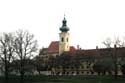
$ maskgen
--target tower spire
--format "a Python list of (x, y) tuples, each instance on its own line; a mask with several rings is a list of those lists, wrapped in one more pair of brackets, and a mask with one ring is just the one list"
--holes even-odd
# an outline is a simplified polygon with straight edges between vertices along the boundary
[(64, 18), (62, 22), (64, 24), (61, 26), (67, 26), (66, 22), (67, 23), (65, 16), (64, 14)]
[(65, 13), (64, 16), (64, 18), (62, 22), (62, 27), (60, 27), (60, 31), (65, 32), (69, 31), (69, 28), (67, 26), (67, 21), (65, 17)]
[(64, 19), (65, 17), (65, 12), (64, 14)]
[(64, 19), (62, 21), (62, 27), (61, 25), (60, 30), (61, 32), (59, 34), (60, 38), (59, 45), (59, 55), (60, 55), (64, 52), (66, 52), (70, 50), (69, 41), (69, 32), (68, 34), (69, 29), (70, 28), (68, 28), (66, 23), (67, 23), (65, 16), (65, 13), (64, 15)]
[(66, 16), (64, 12), (64, 18), (66, 21)]

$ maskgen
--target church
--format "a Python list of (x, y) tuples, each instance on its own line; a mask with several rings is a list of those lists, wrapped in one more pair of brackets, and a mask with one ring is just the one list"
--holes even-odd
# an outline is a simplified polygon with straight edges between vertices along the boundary
[(69, 31), (69, 27), (67, 27), (67, 21), (65, 17), (64, 18), (62, 22), (62, 26), (58, 29), (62, 32), (59, 33), (59, 41), (52, 41), (48, 47), (49, 48), (43, 48), (42, 47), (41, 52), (43, 52), (43, 56), (47, 56), (45, 55), (50, 56), (55, 56), (53, 57), (59, 56), (63, 53), (65, 52), (74, 53), (75, 53), (76, 49), (74, 46), (70, 46), (69, 42), (70, 40), (70, 33), (67, 31)]
[[(49, 62), (50, 58), (54, 57), (55, 58), (59, 56), (65, 55), (72, 56), (76, 58), (80, 56), (81, 58), (82, 56), (82, 60), (79, 60), (80, 64), (77, 68), (73, 66), (73, 67), (71, 66), (64, 68), (61, 66), (60, 66), (57, 68), (53, 67), (49, 67), (49, 71), (48, 69), (45, 70), (50, 72), (49, 73), (45, 75), (104, 75), (102, 74), (109, 75), (113, 75), (115, 74), (114, 67), (115, 66), (111, 67), (114, 62), (115, 60), (117, 63), (117, 73), (118, 75), (122, 75), (122, 65), (124, 64), (125, 56), (124, 58), (125, 52), (125, 47), (118, 47), (117, 49), (115, 45), (113, 48), (98, 48), (98, 46), (97, 45), (96, 49), (81, 49), (78, 45), (76, 49), (74, 46), (70, 46), (70, 42), (69, 44), (70, 38), (70, 33), (68, 31), (70, 30), (68, 26), (67, 25), (67, 21), (65, 17), (64, 18), (62, 22), (62, 26), (58, 29), (60, 30), (59, 37), (59, 41), (52, 41), (48, 47), (49, 48), (44, 48), (40, 49), (39, 55), (43, 60), (44, 58), (44, 62), (47, 63)], [(111, 64), (111, 65), (108, 64), (112, 63)], [(109, 69), (110, 66), (111, 68)], [(105, 64), (103, 64), (104, 62)], [(106, 60), (106, 63), (105, 62)]]

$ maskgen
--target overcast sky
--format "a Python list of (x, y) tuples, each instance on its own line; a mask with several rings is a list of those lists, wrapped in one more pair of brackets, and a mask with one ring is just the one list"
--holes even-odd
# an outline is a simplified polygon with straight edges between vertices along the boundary
[(3, 32), (9, 32), (14, 31), (20, 29), (28, 30), (29, 32), (34, 34), (36, 39), (37, 39), (39, 44), (39, 48), (46, 47), (50, 44), (51, 41), (58, 41), (59, 39), (59, 33), (60, 33), (59, 29), (62, 25), (62, 21), (65, 13), (67, 21), (67, 24), (70, 29), (69, 34), (70, 32), (70, 45), (72, 45), (76, 47), (78, 43), (83, 49), (89, 49), (94, 48), (98, 45), (99, 47), (103, 47), (102, 42), (103, 41), (108, 37), (115, 38), (113, 37), (118, 36), (122, 37), (125, 36), (125, 0), (0, 0), (0, 33)]

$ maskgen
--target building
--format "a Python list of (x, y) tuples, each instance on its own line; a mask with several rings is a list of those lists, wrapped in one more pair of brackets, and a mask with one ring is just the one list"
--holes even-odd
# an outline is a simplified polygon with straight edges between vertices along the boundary
[(69, 29), (67, 26), (67, 22), (65, 16), (62, 22), (62, 25), (59, 30), (61, 31), (59, 34), (59, 41), (52, 41), (48, 47), (49, 48), (42, 48), (40, 51), (40, 55), (44, 57), (55, 56), (53, 57), (60, 56), (62, 53), (67, 52), (74, 53), (72, 52), (76, 51), (76, 48), (74, 46), (70, 46), (69, 42), (70, 38), (69, 40), (70, 36), (70, 33), (68, 33)]
[[(62, 66), (57, 67), (59, 68), (52, 67), (50, 70), (52, 76), (52, 74), (55, 75), (97, 75), (99, 73), (99, 74), (103, 74), (103, 73), (107, 75), (112, 74), (114, 74), (114, 70), (112, 68), (109, 72), (108, 69), (108, 68), (110, 65), (105, 67), (107, 67), (107, 71), (105, 68), (105, 71), (101, 72), (97, 72), (93, 69), (95, 64), (101, 63), (101, 61), (103, 65), (103, 60), (106, 58), (107, 61), (108, 59), (113, 61), (117, 61), (117, 67), (118, 73), (116, 74), (121, 75), (122, 75), (122, 69), (121, 71), (122, 67), (121, 69), (122, 63), (124, 62), (125, 56), (124, 58), (125, 52), (125, 47), (122, 47), (116, 48), (116, 46), (113, 48), (100, 48), (100, 50), (97, 46), (96, 49), (83, 49), (79, 48), (79, 46), (78, 45), (76, 49), (74, 46), (70, 46), (69, 42), (70, 38), (69, 28), (67, 26), (67, 22), (65, 16), (62, 22), (62, 26), (58, 29), (62, 32), (59, 33), (59, 41), (52, 41), (48, 47), (49, 48), (42, 48), (40, 51), (39, 56), (43, 58), (46, 64), (50, 59), (50, 57), (54, 57), (55, 58), (59, 56), (66, 55), (64, 54), (71, 56), (75, 56), (76, 58), (79, 54), (80, 55), (85, 58), (83, 59), (80, 66), (76, 68), (70, 66), (67, 68), (62, 68)], [(93, 59), (93, 61), (88, 61), (89, 59)], [(86, 57), (87, 59), (86, 61), (85, 59)], [(106, 63), (107, 65), (109, 64), (107, 63)]]

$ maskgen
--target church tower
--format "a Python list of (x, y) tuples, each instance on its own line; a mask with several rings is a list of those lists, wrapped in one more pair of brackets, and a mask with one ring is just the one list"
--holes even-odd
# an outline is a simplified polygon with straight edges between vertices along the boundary
[(59, 34), (60, 39), (59, 42), (59, 55), (66, 51), (69, 51), (70, 50), (69, 41), (69, 32), (68, 34), (69, 28), (67, 26), (66, 22), (67, 24), (67, 22), (65, 18), (65, 15), (64, 18), (62, 22), (62, 27), (60, 27), (60, 31), (61, 31)]

